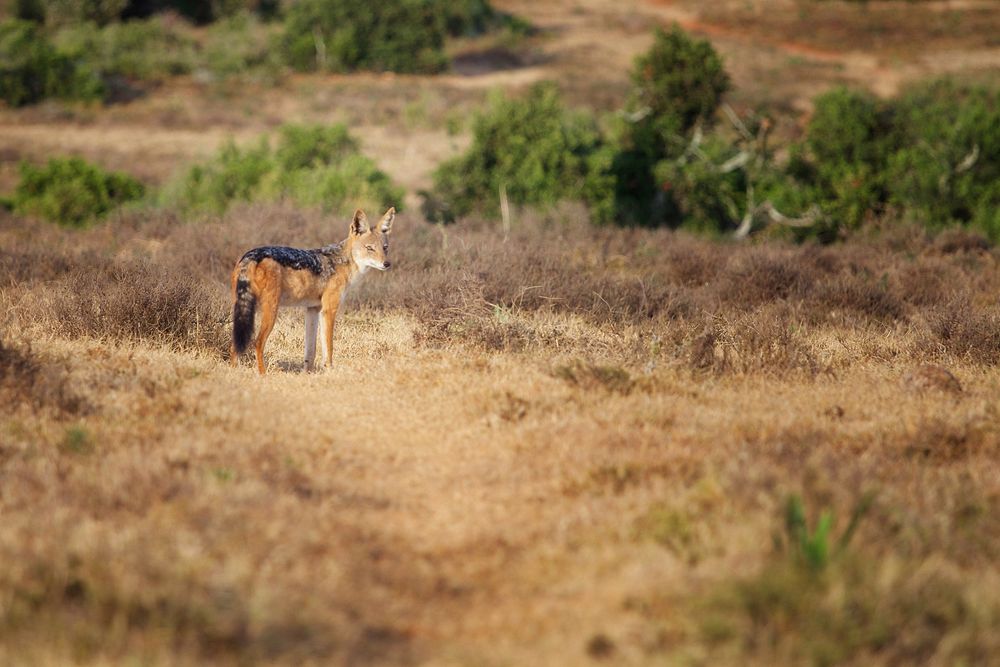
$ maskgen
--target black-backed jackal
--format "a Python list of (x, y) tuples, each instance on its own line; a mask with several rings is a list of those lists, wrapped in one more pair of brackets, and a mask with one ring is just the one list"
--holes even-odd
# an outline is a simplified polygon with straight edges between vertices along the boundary
[(310, 250), (276, 246), (257, 247), (246, 252), (237, 263), (232, 275), (233, 307), (233, 332), (230, 358), (233, 365), (237, 364), (239, 355), (245, 351), (253, 333), (255, 310), (260, 307), (260, 325), (255, 344), (256, 359), (259, 373), (264, 375), (263, 349), (275, 322), (279, 305), (305, 307), (305, 370), (312, 370), (315, 358), (317, 330), (322, 327), (323, 357), (327, 366), (332, 365), (332, 337), (335, 320), (346, 288), (370, 267), (383, 271), (389, 269), (388, 241), (395, 215), (395, 208), (389, 208), (376, 228), (371, 228), (365, 213), (360, 209), (355, 212), (347, 238), (342, 242)]

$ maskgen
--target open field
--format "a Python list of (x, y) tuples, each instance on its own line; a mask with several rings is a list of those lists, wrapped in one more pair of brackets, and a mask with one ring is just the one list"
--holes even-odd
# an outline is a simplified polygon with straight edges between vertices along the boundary
[[(1000, 301), (1000, 252), (972, 232), (933, 232), (890, 219), (831, 246), (795, 245), (763, 234), (743, 243), (659, 230), (594, 227), (573, 204), (547, 212), (515, 211), (510, 230), (477, 218), (443, 228), (422, 221), (416, 205), (434, 167), (469, 144), (469, 116), (496, 86), (512, 92), (554, 78), (571, 104), (607, 110), (621, 106), (631, 60), (649, 46), (651, 27), (672, 21), (713, 40), (734, 77), (733, 105), (774, 109), (778, 140), (797, 135), (814, 94), (837, 83), (854, 81), (885, 95), (931, 74), (986, 77), (1000, 55), (993, 2), (811, 3), (813, 16), (782, 0), (731, 3), (510, 0), (496, 3), (539, 26), (516, 64), (502, 45), (458, 43), (456, 71), (437, 76), (293, 75), (279, 85), (213, 86), (188, 76), (168, 81), (133, 102), (101, 108), (54, 104), (0, 111), (0, 193), (14, 186), (17, 162), (73, 153), (156, 185), (229, 139), (246, 146), (286, 122), (345, 122), (367, 153), (409, 193), (392, 236), (392, 272), (368, 276), (351, 296), (334, 335), (334, 368), (302, 372), (302, 312), (284, 309), (267, 347), (268, 375), (225, 363), (230, 321), (229, 272), (243, 250), (271, 242), (312, 248), (345, 237), (348, 219), (280, 203), (239, 205), (222, 215), (185, 220), (169, 209), (127, 209), (86, 230), (70, 230), (0, 211), (0, 664), (7, 665), (796, 665), (986, 665), (1000, 660)], [(886, 21), (904, 4), (908, 19), (891, 30)], [(788, 519), (800, 501), (806, 526)]]
[[(296, 231), (317, 243), (330, 223), (289, 210), (254, 207), (197, 228), (164, 221), (72, 234), (4, 222), (3, 248), (25, 233), (40, 241), (32, 253), (3, 252), (3, 299), (8, 322), (2, 387), (15, 408), (3, 418), (2, 542), (5, 663), (60, 664), (64, 661), (177, 660), (471, 664), (574, 664), (602, 654), (624, 664), (808, 662), (828, 653), (860, 664), (947, 663), (995, 654), (1000, 605), (994, 554), (999, 546), (996, 407), (1000, 271), (995, 254), (961, 234), (926, 241), (913, 229), (893, 240), (827, 249), (723, 245), (662, 232), (596, 231), (576, 223), (525, 223), (507, 242), (490, 227), (441, 233), (401, 217), (393, 273), (370, 277), (336, 332), (335, 368), (311, 375), (301, 374), (301, 318), (284, 314), (269, 346), (270, 375), (224, 365), (227, 259), (237, 238), (264, 243)], [(854, 543), (820, 580), (820, 617), (838, 633), (828, 637), (795, 611), (801, 591), (782, 583), (789, 557), (771, 544), (788, 494), (801, 494), (811, 517), (828, 507), (843, 530), (854, 505), (869, 492), (875, 499)], [(962, 384), (908, 378), (927, 362), (948, 367)]]

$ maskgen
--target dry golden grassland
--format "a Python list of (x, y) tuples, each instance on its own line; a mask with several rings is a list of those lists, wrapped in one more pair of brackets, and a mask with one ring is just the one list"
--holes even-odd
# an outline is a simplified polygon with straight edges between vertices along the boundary
[[(985, 664), (1000, 651), (998, 416), (999, 256), (974, 237), (904, 228), (832, 247), (725, 244), (662, 231), (592, 229), (572, 211), (519, 220), (508, 239), (486, 223), (442, 230), (402, 216), (394, 240), (393, 272), (368, 277), (350, 301), (335, 336), (335, 367), (312, 375), (301, 372), (301, 313), (284, 313), (268, 347), (270, 374), (225, 364), (228, 265), (244, 246), (296, 238), (309, 245), (340, 237), (347, 223), (281, 207), (253, 206), (196, 226), (155, 214), (75, 233), (10, 218), (0, 225), (0, 297), (5, 319), (0, 381), (5, 406), (0, 423), (0, 661), (6, 664), (246, 664), (638, 664)], [(811, 533), (826, 509), (834, 514), (833, 555), (815, 568), (802, 561), (783, 525), (784, 505), (791, 495), (802, 497)], [(859, 503), (872, 502), (843, 550), (834, 546)], [(962, 389), (922, 369), (926, 363), (949, 368)]]
[[(986, 665), (1000, 661), (1000, 370), (1000, 253), (972, 234), (927, 231), (893, 222), (827, 248), (763, 238), (740, 244), (669, 232), (591, 227), (582, 211), (517, 212), (509, 234), (482, 220), (440, 229), (420, 221), (413, 200), (393, 228), (391, 273), (368, 276), (349, 299), (335, 333), (334, 368), (302, 373), (302, 313), (284, 310), (267, 347), (268, 375), (228, 366), (229, 272), (243, 250), (270, 242), (311, 248), (344, 238), (348, 220), (278, 205), (240, 206), (220, 218), (182, 220), (169, 211), (126, 211), (81, 232), (0, 213), (0, 665), (409, 665)], [(649, 46), (651, 27), (674, 20), (714, 41), (734, 78), (734, 106), (778, 108), (779, 135), (795, 136), (813, 95), (835, 82), (855, 82), (889, 94), (908, 81), (949, 70), (972, 76), (997, 62), (990, 2), (810, 3), (814, 22), (786, 0), (730, 3), (507, 0), (495, 3), (540, 27), (521, 66), (485, 72), (497, 51), (452, 55), (474, 75), (290, 77), (277, 86), (214, 87), (174, 80), (131, 103), (100, 108), (47, 105), (0, 113), (0, 192), (11, 191), (18, 162), (69, 153), (136, 174), (153, 186), (231, 137), (245, 144), (285, 122), (346, 122), (370, 155), (411, 193), (429, 185), (429, 171), (468, 142), (468, 115), (494, 86), (514, 91), (543, 79), (556, 79), (572, 105), (619, 109), (633, 57)], [(904, 4), (910, 18), (881, 45), (840, 41), (859, 21), (875, 29)], [(946, 13), (947, 4), (962, 15), (943, 24), (917, 20)]]

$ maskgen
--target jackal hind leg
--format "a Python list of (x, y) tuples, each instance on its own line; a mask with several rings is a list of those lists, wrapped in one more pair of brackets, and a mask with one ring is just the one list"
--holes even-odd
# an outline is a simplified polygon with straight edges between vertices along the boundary
[(259, 373), (263, 375), (266, 371), (263, 358), (264, 347), (275, 323), (278, 310), (280, 293), (276, 286), (260, 295), (260, 326), (255, 347), (256, 359)]
[(306, 308), (305, 313), (305, 341), (304, 364), (306, 372), (311, 372), (314, 368), (314, 364), (316, 351), (317, 335), (320, 318), (320, 310), (318, 306), (314, 308)]

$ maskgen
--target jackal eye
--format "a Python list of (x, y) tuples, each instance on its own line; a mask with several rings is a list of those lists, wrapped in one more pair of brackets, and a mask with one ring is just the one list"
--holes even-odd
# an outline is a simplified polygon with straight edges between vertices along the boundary
[(375, 247), (372, 245), (366, 245), (365, 247), (369, 252), (373, 252), (375, 251)]

